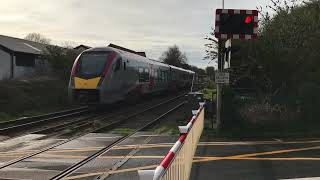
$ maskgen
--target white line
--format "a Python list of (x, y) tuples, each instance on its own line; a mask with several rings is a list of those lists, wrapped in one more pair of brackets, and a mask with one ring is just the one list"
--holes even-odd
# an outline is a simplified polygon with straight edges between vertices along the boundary
[(300, 178), (286, 179), (278, 179), (281, 180), (320, 180), (320, 177), (309, 177), (307, 178)]

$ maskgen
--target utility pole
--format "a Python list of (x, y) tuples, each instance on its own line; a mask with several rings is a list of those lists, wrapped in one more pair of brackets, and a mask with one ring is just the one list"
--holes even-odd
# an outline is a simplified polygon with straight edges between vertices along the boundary
[[(216, 97), (216, 121), (217, 129), (219, 130), (221, 127), (221, 104), (222, 98), (221, 100), (222, 88), (223, 84), (221, 84), (217, 83), (216, 86), (217, 90)], [(218, 72), (222, 72), (224, 67), (223, 58), (223, 41), (224, 40), (220, 39), (218, 41)]]
[[(222, 84), (217, 83), (216, 86), (217, 91), (216, 94), (216, 126), (218, 130), (221, 128), (221, 102)], [(223, 55), (222, 53), (223, 43), (221, 38), (219, 38), (218, 41), (218, 72), (222, 72), (223, 70)], [(224, 0), (222, 0), (222, 9), (224, 9)]]

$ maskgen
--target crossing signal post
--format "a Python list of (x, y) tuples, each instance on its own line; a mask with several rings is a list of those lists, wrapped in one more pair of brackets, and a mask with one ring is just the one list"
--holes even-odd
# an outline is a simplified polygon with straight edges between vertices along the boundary
[[(258, 30), (258, 10), (250, 10), (228, 9), (217, 9), (216, 11), (215, 34), (215, 36), (218, 40), (218, 73), (223, 73), (224, 65), (225, 58), (223, 50), (224, 49), (223, 45), (225, 40), (230, 40), (230, 50), (231, 48), (231, 39), (247, 40), (256, 39)], [(217, 114), (216, 115), (216, 124), (218, 129), (222, 128), (221, 127), (221, 99), (222, 87), (225, 81), (216, 81), (217, 88), (216, 101)], [(229, 61), (229, 68), (230, 64), (231, 57), (228, 56), (231, 56), (231, 53), (226, 56)]]

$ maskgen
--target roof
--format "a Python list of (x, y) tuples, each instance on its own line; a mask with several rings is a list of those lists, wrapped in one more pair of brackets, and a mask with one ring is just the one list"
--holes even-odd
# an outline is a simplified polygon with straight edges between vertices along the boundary
[(82, 44), (78, 46), (73, 49), (80, 49), (81, 48), (88, 49), (92, 48), (90, 46), (82, 45)]
[(46, 50), (47, 44), (44, 44), (31, 41), (23, 39), (16, 38), (2, 35), (0, 35), (0, 46), (2, 46), (7, 49), (14, 52), (21, 52), (33, 54), (43, 54)]
[(137, 52), (133, 50), (122, 47), (111, 43), (111, 44), (108, 45), (108, 47), (116, 48), (117, 49), (132, 53), (145, 57), (146, 57), (146, 53), (144, 52)]

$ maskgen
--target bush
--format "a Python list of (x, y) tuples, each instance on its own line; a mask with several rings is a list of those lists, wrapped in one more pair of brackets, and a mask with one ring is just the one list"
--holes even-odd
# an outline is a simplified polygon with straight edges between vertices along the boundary
[(8, 81), (0, 81), (0, 119), (7, 119), (13, 117), (19, 117), (27, 115), (33, 115), (45, 112), (52, 111), (63, 108), (70, 105), (68, 104), (67, 91), (67, 82), (59, 80), (37, 81)]
[(64, 80), (68, 80), (69, 78), (73, 63), (76, 58), (79, 52), (72, 49), (67, 48), (63, 48), (56, 46), (50, 46), (46, 48), (48, 51), (45, 56), (51, 66), (56, 77), (58, 77)]

